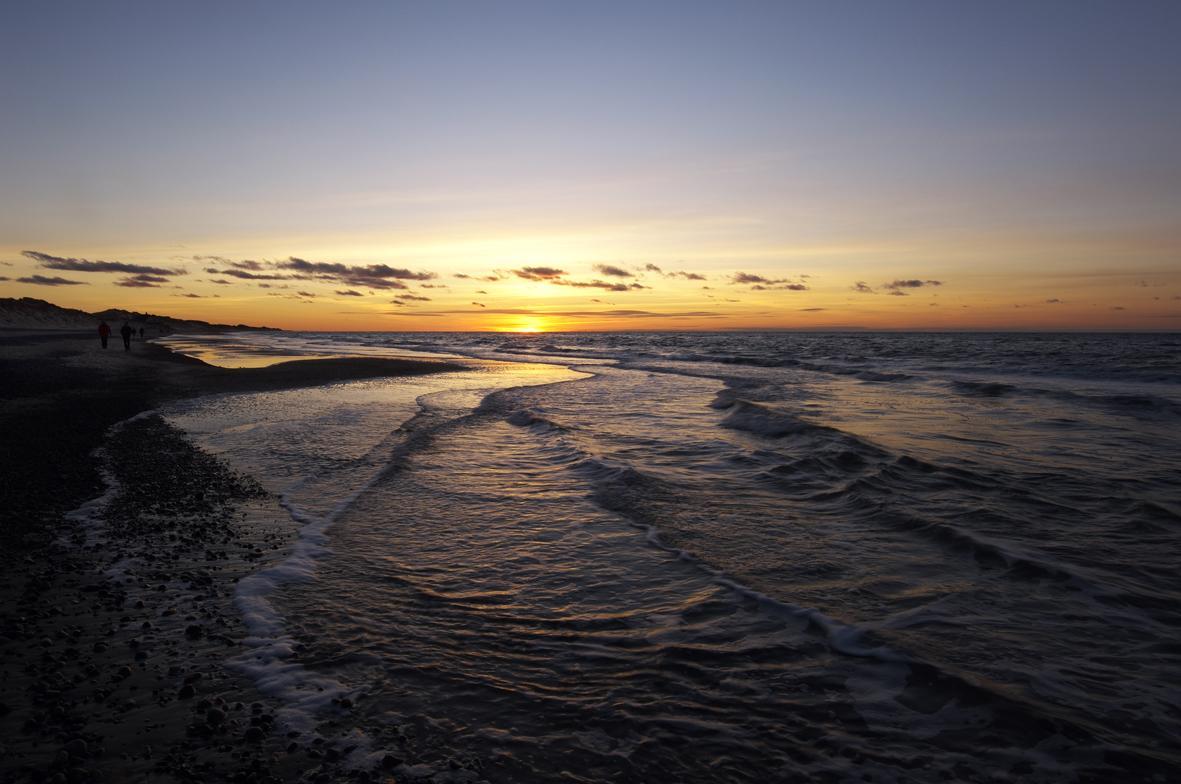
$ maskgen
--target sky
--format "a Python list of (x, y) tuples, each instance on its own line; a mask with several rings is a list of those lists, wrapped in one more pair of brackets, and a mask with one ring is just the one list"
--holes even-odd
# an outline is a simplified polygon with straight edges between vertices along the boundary
[(725, 2), (496, 2), (28, 2), (0, 4), (0, 296), (35, 297), (87, 311), (118, 307), (212, 321), (323, 330), (984, 329), (1180, 329), (1181, 302), (1181, 2), (1124, 0)]

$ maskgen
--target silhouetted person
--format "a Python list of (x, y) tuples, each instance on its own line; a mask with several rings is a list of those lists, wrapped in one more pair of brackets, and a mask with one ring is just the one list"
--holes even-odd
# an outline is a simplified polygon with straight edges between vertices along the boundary
[(145, 331), (143, 327), (139, 327), (139, 336), (141, 340), (141, 342), (144, 338)]
[(108, 344), (108, 339), (111, 333), (111, 329), (105, 320), (102, 320), (98, 328), (98, 332), (103, 350), (106, 349)]
[(121, 328), (120, 333), (122, 337), (125, 349), (125, 351), (129, 351), (132, 333), (133, 331), (129, 323), (125, 321)]

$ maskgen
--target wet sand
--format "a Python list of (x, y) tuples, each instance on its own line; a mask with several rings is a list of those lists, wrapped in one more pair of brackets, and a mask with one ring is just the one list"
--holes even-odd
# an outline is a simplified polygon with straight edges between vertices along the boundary
[[(105, 438), (112, 426), (169, 399), (217, 392), (288, 388), (370, 377), (443, 372), (459, 366), (413, 360), (349, 359), (298, 361), (258, 369), (222, 370), (139, 341), (126, 353), (116, 340), (105, 352), (88, 336), (8, 332), (0, 336), (0, 418), (3, 470), (0, 584), (0, 782), (227, 781), (412, 781), (421, 771), (404, 763), (396, 748), (379, 752), (359, 746), (351, 734), (350, 702), (344, 699), (312, 735), (289, 732), (277, 718), (279, 708), (226, 664), (241, 648), (245, 630), (231, 602), (235, 580), (285, 556), (293, 531), (284, 511), (249, 477), (239, 476), (196, 448), (158, 417), (147, 415), (118, 426)], [(477, 774), (457, 767), (442, 773), (445, 780), (473, 781)], [(106, 491), (94, 514), (65, 515)]]

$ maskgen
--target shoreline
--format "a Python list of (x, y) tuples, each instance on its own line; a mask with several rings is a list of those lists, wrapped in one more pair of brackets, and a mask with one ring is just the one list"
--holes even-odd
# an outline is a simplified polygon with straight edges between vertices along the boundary
[[(461, 370), (464, 366), (434, 361), (362, 358), (293, 361), (261, 368), (221, 369), (152, 344), (135, 342), (130, 353), (75, 335), (42, 335), (6, 342), (0, 334), (0, 368), (11, 381), (0, 395), (0, 426), (5, 427), (4, 467), (15, 480), (5, 490), (0, 586), (0, 674), (6, 682), (0, 706), (0, 782), (201, 781), (368, 781), (387, 773), (414, 778), (397, 755), (351, 761), (347, 699), (326, 717), (318, 735), (288, 732), (279, 719), (282, 705), (263, 695), (229, 661), (244, 651), (245, 626), (232, 601), (237, 580), (283, 558), (297, 534), (274, 497), (189, 443), (182, 433), (148, 412), (166, 401), (209, 394), (303, 387), (359, 379)], [(85, 516), (102, 515), (103, 525), (86, 524)], [(104, 502), (78, 509), (101, 495)]]
[(0, 334), (0, 374), (6, 381), (0, 389), (0, 430), (7, 435), (0, 447), (0, 474), (21, 478), (21, 482), (0, 484), (0, 544), (12, 549), (45, 545), (39, 532), (65, 513), (102, 491), (90, 452), (101, 444), (109, 426), (168, 401), (211, 394), (276, 390), (383, 377), (418, 375), (462, 370), (465, 366), (441, 361), (363, 357), (295, 360), (258, 368), (220, 368), (152, 343), (133, 341), (131, 352), (123, 351), (113, 339), (109, 349), (101, 349), (95, 336), (27, 330), (24, 335)]

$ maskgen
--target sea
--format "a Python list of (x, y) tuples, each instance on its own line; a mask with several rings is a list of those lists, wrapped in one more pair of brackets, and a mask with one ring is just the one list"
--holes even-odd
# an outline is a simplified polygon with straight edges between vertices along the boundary
[(1181, 781), (1181, 334), (794, 333), (239, 333), (162, 339), (172, 349), (230, 368), (317, 357), (374, 356), (442, 358), (465, 365), (460, 372), (188, 399), (161, 412), (196, 443), (274, 491), (298, 534), (290, 555), (238, 583), (235, 601), (249, 630), (247, 653), (230, 663), (283, 703), (288, 725), (309, 728), (342, 711), (370, 753), (396, 742), (420, 762), (470, 761), (489, 782), (714, 782)]

